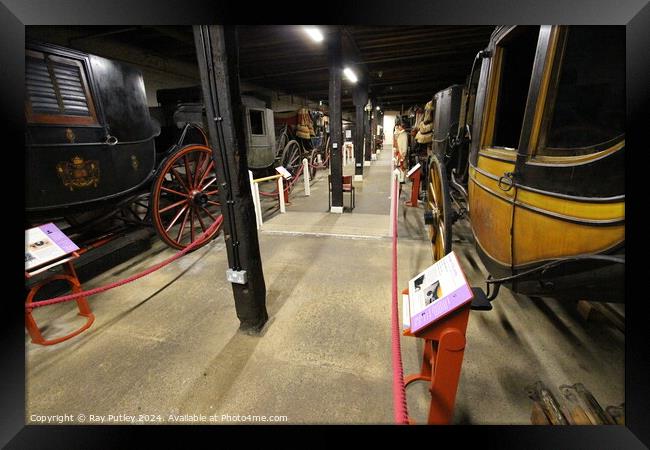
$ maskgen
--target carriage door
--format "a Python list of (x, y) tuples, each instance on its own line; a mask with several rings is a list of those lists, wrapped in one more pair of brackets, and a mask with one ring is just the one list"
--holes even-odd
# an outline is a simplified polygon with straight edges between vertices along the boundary
[(470, 200), (470, 218), (478, 249), (486, 258), (481, 259), (489, 261), (488, 270), (495, 275), (506, 275), (512, 271), (512, 232), (514, 205), (517, 190), (515, 174), (520, 142), (529, 131), (525, 119), (529, 93), (541, 33), (539, 26), (519, 26), (501, 29), (490, 44), (492, 55), (489, 65), (484, 64), (481, 79), (485, 86), (480, 138), (477, 158), (470, 168), (469, 196)]
[(531, 100), (537, 100), (527, 108), (525, 122), (530, 122), (530, 132), (522, 137), (516, 171), (519, 175), (514, 217), (514, 239), (513, 252), (515, 267), (525, 267), (568, 255), (606, 252), (618, 246), (624, 241), (624, 225), (625, 69), (625, 29), (621, 26), (560, 26), (540, 35), (540, 49), (531, 82)]
[(266, 108), (261, 108), (245, 107), (245, 119), (247, 154), (248, 167), (252, 169), (260, 169), (269, 167), (273, 164), (275, 157), (275, 132), (273, 118), (273, 110)]

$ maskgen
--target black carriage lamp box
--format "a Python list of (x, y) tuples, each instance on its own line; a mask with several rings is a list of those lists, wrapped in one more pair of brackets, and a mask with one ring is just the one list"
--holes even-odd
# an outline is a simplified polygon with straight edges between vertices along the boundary
[(73, 242), (53, 223), (48, 223), (43, 225), (25, 230), (25, 271), (34, 274), (52, 266), (60, 263), (74, 252), (80, 248)]
[(410, 328), (410, 333), (416, 333), (436, 321), (471, 301), (473, 293), (460, 266), (459, 261), (453, 251), (410, 280), (408, 284), (409, 294), (403, 296), (403, 325), (405, 329)]

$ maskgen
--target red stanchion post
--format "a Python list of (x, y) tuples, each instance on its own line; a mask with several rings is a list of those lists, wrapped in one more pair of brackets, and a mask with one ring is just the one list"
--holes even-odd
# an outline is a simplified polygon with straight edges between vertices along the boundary
[(411, 196), (409, 201), (406, 201), (406, 205), (412, 207), (418, 207), (418, 198), (420, 189), (421, 175), (421, 169), (417, 169), (411, 176), (412, 183), (411, 188)]
[[(468, 323), (471, 301), (446, 316), (414, 334), (408, 329), (404, 331), (404, 335), (413, 336), (424, 339), (422, 365), (419, 373), (411, 374), (405, 377), (405, 387), (415, 381), (429, 381), (429, 390), (431, 397), (427, 424), (440, 425), (450, 424), (452, 420), (457, 390), (460, 377), (466, 342), (465, 334)], [(403, 293), (408, 293), (408, 289), (404, 289)]]

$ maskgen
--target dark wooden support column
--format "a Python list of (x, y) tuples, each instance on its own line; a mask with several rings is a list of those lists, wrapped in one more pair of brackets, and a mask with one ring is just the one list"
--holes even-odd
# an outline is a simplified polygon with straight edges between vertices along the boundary
[(375, 107), (375, 103), (374, 99), (371, 99), (370, 109), (367, 113), (365, 120), (365, 133), (366, 141), (364, 159), (364, 165), (370, 165), (371, 158), (374, 148), (374, 137), (372, 133), (372, 125), (373, 108)]
[(355, 87), (353, 98), (354, 105), (356, 110), (355, 129), (354, 154), (355, 162), (355, 181), (361, 181), (363, 178), (364, 143), (365, 128), (365, 113), (364, 109), (368, 100), (368, 90), (367, 85), (360, 84)]
[(220, 201), (224, 218), (225, 240), (229, 265), (226, 277), (232, 284), (236, 310), (240, 323), (240, 330), (252, 334), (259, 332), (268, 319), (265, 303), (266, 293), (253, 204), (248, 175), (247, 152), (245, 145), (244, 119), (239, 84), (238, 43), (236, 26), (194, 26), (194, 34), (211, 145), (215, 164)]
[(341, 99), (341, 79), (342, 75), (341, 52), (341, 33), (340, 29), (336, 29), (330, 36), (329, 41), (329, 111), (331, 146), (330, 166), (331, 174), (331, 207), (330, 212), (343, 213), (342, 168), (342, 147), (343, 143), (342, 134)]

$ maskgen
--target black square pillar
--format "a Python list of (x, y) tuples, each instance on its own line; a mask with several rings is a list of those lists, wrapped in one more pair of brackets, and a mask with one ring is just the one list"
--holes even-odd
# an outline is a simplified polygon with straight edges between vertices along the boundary
[(342, 134), (341, 99), (341, 81), (342, 75), (341, 52), (341, 31), (337, 27), (331, 34), (329, 40), (329, 110), (330, 126), (331, 148), (330, 164), (331, 176), (331, 207), (330, 212), (342, 213), (343, 209), (342, 162), (342, 147), (343, 143)]
[(368, 89), (366, 84), (360, 84), (355, 87), (353, 101), (356, 110), (355, 129), (354, 157), (355, 159), (355, 176), (363, 177), (364, 149), (365, 119), (365, 110), (364, 110), (368, 100)]

